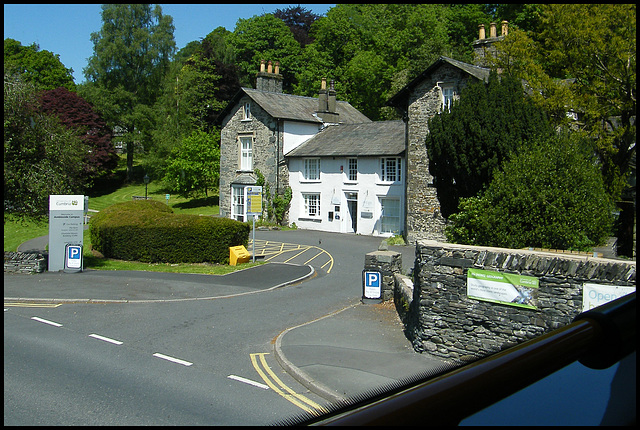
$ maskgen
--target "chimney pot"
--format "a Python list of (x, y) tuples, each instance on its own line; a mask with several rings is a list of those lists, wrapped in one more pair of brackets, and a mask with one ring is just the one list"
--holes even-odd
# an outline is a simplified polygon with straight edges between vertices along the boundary
[(490, 36), (491, 38), (495, 38), (496, 36), (496, 23), (494, 22), (490, 24)]
[(321, 90), (326, 90), (326, 78), (322, 78), (321, 81)]
[(485, 28), (484, 24), (480, 24), (479, 27), (479, 40), (481, 40), (485, 39)]
[(267, 66), (267, 73), (272, 73), (272, 63), (269, 59)]
[(508, 34), (508, 21), (504, 20), (501, 22), (502, 26), (502, 36), (507, 36)]
[(275, 68), (274, 72), (275, 74), (279, 74), (279, 63), (277, 60), (275, 63)]

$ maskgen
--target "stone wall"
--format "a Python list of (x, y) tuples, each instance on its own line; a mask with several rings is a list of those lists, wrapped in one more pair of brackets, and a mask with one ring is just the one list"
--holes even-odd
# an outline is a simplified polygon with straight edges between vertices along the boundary
[[(584, 283), (624, 286), (636, 286), (636, 261), (614, 260), (584, 255), (560, 254), (522, 250), (465, 246), (420, 240), (416, 245), (416, 257), (413, 276), (413, 296), (408, 298), (410, 288), (397, 276), (396, 299), (406, 302), (395, 304), (406, 326), (406, 332), (416, 351), (428, 353), (441, 358), (462, 362), (477, 359), (523, 342), (570, 323), (582, 308), (582, 291)], [(467, 272), (471, 268), (517, 274), (539, 278), (537, 309), (528, 309), (467, 298)]]
[(31, 274), (44, 272), (47, 268), (47, 257), (41, 253), (37, 252), (8, 252), (4, 251), (4, 272), (23, 273)]

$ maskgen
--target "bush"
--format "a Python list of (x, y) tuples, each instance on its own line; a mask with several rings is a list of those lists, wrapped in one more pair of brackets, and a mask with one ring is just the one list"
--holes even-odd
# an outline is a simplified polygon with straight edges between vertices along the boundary
[(461, 200), (458, 213), (448, 219), (453, 223), (445, 229), (449, 241), (474, 245), (505, 247), (509, 248), (538, 247), (558, 249), (587, 250), (604, 242), (611, 233), (613, 222), (613, 204), (605, 190), (602, 176), (595, 162), (592, 147), (587, 141), (564, 135), (536, 141), (530, 147), (503, 164), (503, 171), (497, 172), (486, 190), (477, 196)]
[(194, 215), (176, 214), (165, 204), (157, 201), (142, 200), (117, 204), (105, 209), (92, 218), (90, 224), (90, 235), (93, 248), (102, 253), (105, 257), (146, 262), (185, 263), (209, 262), (227, 264), (229, 260), (229, 247), (242, 245), (247, 246), (250, 227), (248, 223), (242, 223), (231, 219), (206, 217)]

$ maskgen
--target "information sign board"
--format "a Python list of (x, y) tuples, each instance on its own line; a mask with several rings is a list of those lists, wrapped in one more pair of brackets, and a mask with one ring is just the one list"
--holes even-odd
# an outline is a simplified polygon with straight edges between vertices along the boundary
[(262, 186), (247, 186), (246, 189), (246, 195), (247, 205), (246, 203), (247, 211), (247, 215), (262, 216)]
[(57, 271), (64, 270), (65, 266), (67, 245), (72, 245), (83, 246), (84, 217), (86, 201), (84, 195), (49, 195), (49, 252), (48, 271)]

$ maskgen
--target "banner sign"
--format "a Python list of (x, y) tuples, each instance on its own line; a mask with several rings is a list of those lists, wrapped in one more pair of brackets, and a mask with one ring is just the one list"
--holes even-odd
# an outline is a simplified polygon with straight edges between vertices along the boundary
[(469, 269), (467, 276), (467, 296), (474, 299), (507, 305), (531, 309), (537, 309), (538, 301), (538, 292), (539, 282), (537, 278), (515, 274), (504, 273), (500, 272), (475, 269)]
[(626, 286), (604, 285), (589, 283), (585, 283), (583, 286), (583, 299), (582, 312), (585, 312), (591, 309), (599, 306), (631, 293), (637, 289), (632, 286)]

